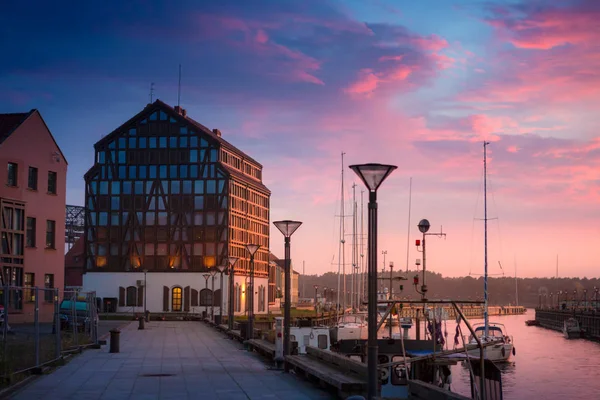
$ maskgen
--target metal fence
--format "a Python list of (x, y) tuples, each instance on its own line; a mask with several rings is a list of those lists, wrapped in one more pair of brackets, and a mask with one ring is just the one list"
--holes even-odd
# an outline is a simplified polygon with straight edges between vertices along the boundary
[(0, 374), (3, 386), (10, 383), (14, 378), (26, 373), (40, 372), (42, 367), (60, 360), (69, 352), (78, 351), (84, 346), (98, 343), (98, 318), (95, 292), (67, 291), (51, 288), (0, 286)]

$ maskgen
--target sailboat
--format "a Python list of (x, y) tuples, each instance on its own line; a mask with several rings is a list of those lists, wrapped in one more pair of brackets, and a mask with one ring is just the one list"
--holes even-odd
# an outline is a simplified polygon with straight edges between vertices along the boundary
[[(508, 361), (511, 355), (515, 353), (513, 338), (507, 334), (507, 331), (504, 325), (499, 323), (490, 323), (488, 311), (488, 288), (487, 284), (488, 276), (487, 234), (487, 153), (487, 147), (490, 143), (484, 141), (484, 232), (484, 312), (484, 323), (474, 324), (473, 326), (475, 334), (483, 343), (495, 342), (496, 344), (490, 346), (485, 349), (485, 357), (490, 360), (496, 362), (501, 362)], [(477, 358), (479, 349), (468, 353)], [(476, 344), (477, 340), (471, 335), (470, 344)]]
[[(347, 312), (346, 307), (346, 285), (345, 262), (345, 246), (344, 195), (344, 154), (342, 151), (342, 168), (341, 177), (342, 181), (341, 188), (341, 205), (340, 228), (340, 236), (338, 264), (338, 311), (341, 304), (342, 316), (337, 315), (336, 325), (330, 328), (330, 336), (331, 344), (334, 345), (343, 340), (367, 339), (368, 334), (366, 314)], [(340, 287), (340, 279), (343, 275), (343, 287)], [(342, 302), (340, 305), (340, 291), (342, 294)]]

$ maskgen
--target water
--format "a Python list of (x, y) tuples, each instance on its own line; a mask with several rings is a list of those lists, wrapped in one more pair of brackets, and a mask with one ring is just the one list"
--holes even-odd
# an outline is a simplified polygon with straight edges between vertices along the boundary
[[(491, 316), (490, 321), (504, 324), (508, 334), (513, 336), (516, 356), (512, 356), (509, 363), (497, 364), (503, 373), (502, 379), (504, 400), (559, 399), (585, 398), (590, 399), (597, 398), (600, 391), (600, 343), (579, 339), (566, 340), (561, 333), (539, 327), (525, 325), (525, 320), (534, 319), (534, 310), (528, 310), (527, 314), (515, 316)], [(463, 395), (470, 396), (469, 377), (469, 369), (459, 364), (453, 367), (453, 379), (452, 390)], [(447, 321), (448, 341), (452, 349), (456, 325), (455, 321)], [(461, 326), (463, 334), (467, 334), (468, 330), (463, 322)], [(380, 331), (380, 335), (387, 332), (387, 328)], [(481, 320), (470, 320), (470, 322), (481, 322)], [(414, 335), (414, 328), (410, 332)]]

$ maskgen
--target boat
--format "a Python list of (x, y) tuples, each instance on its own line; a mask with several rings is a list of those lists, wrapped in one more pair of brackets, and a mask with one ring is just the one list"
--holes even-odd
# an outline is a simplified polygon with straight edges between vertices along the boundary
[(540, 322), (536, 320), (526, 320), (525, 323), (528, 326), (540, 326)]
[(563, 322), (563, 335), (568, 339), (581, 338), (583, 334), (583, 331), (579, 324), (578, 320), (574, 318), (569, 318)]
[(331, 342), (332, 345), (336, 345), (339, 342), (345, 340), (351, 340), (368, 339), (368, 327), (366, 318), (366, 314), (360, 313), (350, 314), (342, 315), (338, 320), (337, 324), (329, 330)]
[(312, 327), (290, 327), (290, 342), (297, 342), (297, 354), (306, 354), (306, 346), (309, 346), (326, 350), (330, 350), (330, 345), (329, 328), (325, 326)]
[[(487, 283), (488, 277), (488, 268), (487, 223), (488, 222), (487, 211), (487, 147), (491, 142), (484, 141), (483, 145), (484, 149), (484, 155), (483, 159), (484, 163), (484, 219), (484, 323), (474, 325), (476, 335), (482, 342), (487, 343), (493, 341), (497, 341), (497, 345), (487, 347), (485, 350), (485, 358), (495, 362), (503, 362), (508, 361), (511, 355), (515, 355), (515, 350), (512, 337), (508, 336), (505, 328), (503, 324), (489, 322), (488, 303), (488, 287)], [(471, 335), (470, 344), (477, 344), (476, 338)], [(474, 356), (477, 356), (478, 351), (473, 351), (468, 353)]]
[[(500, 323), (488, 323), (487, 330), (487, 335), (485, 323), (479, 323), (472, 326), (477, 337), (484, 343), (496, 342), (497, 343), (484, 349), (485, 358), (495, 362), (501, 362), (508, 361), (511, 355), (515, 353), (512, 336), (507, 335), (507, 331), (504, 325)], [(468, 352), (471, 357), (479, 357), (479, 349)], [(471, 335), (469, 342), (473, 345), (477, 343), (476, 339)]]

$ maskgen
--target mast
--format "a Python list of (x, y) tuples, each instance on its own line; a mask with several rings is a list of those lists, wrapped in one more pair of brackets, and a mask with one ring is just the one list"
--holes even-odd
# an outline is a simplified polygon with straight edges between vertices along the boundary
[(487, 220), (488, 222), (487, 213), (487, 154), (486, 156), (487, 146), (491, 143), (484, 141), (484, 210), (484, 313), (485, 337), (488, 337), (489, 326), (488, 307), (488, 267), (487, 226)]
[(353, 209), (352, 242), (352, 260), (351, 283), (351, 308), (354, 309), (355, 303), (355, 289), (356, 255), (356, 199), (355, 201), (356, 195), (355, 191), (356, 185), (354, 182), (352, 186), (353, 192), (353, 199), (352, 203)]
[(515, 290), (516, 302), (516, 306), (520, 305), (519, 304), (518, 293), (518, 284), (517, 271), (516, 258), (516, 254), (514, 258), (515, 274)]
[(364, 235), (363, 216), (364, 212), (363, 205), (363, 198), (364, 190), (361, 190), (361, 222), (360, 233), (361, 231), (360, 240), (360, 249), (361, 267), (360, 271), (361, 275), (360, 280), (361, 278), (361, 289), (360, 287), (361, 294), (360, 299), (364, 299), (365, 288), (364, 287), (366, 281), (365, 278), (365, 274), (364, 251)]
[(409, 262), (409, 256), (410, 244), (409, 246), (410, 238), (411, 209), (412, 187), (412, 177), (410, 177), (409, 190), (409, 200), (408, 221), (407, 234), (406, 255), (406, 268), (407, 276), (408, 278)]
[(345, 268), (346, 265), (345, 260), (345, 215), (344, 192), (344, 177), (343, 158), (345, 153), (342, 153), (342, 177), (341, 210), (341, 256), (343, 280), (343, 284), (342, 291), (343, 289), (342, 311), (344, 315), (346, 308), (347, 292), (347, 286)]
[(341, 277), (342, 259), (344, 238), (344, 184), (343, 180), (344, 176), (344, 152), (341, 153), (342, 162), (341, 177), (342, 177), (341, 194), (341, 205), (340, 228), (340, 234), (339, 232), (340, 242), (338, 248), (338, 273), (337, 292), (336, 315), (336, 322), (339, 326), (339, 316), (340, 296), (340, 291), (341, 285), (340, 281)]

